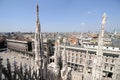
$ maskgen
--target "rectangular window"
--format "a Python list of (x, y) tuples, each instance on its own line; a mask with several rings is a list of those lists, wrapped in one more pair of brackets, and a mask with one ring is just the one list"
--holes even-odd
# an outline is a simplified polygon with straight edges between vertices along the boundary
[(80, 58), (80, 64), (84, 61), (82, 60), (84, 59)]
[(80, 54), (80, 57), (82, 57), (82, 54)]
[(91, 55), (89, 55), (89, 59), (91, 59)]
[(114, 60), (112, 58), (112, 63), (114, 63)]
[(68, 58), (68, 61), (70, 61), (70, 58)]
[(72, 62), (74, 62), (74, 59), (72, 59)]
[(106, 59), (106, 63), (108, 60), (109, 59)]

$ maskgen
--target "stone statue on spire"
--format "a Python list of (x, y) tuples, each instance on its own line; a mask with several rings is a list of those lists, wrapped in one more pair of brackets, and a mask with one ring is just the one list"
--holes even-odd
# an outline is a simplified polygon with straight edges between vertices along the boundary
[(107, 18), (106, 13), (104, 13), (102, 17), (102, 25), (104, 26), (106, 22), (106, 16)]

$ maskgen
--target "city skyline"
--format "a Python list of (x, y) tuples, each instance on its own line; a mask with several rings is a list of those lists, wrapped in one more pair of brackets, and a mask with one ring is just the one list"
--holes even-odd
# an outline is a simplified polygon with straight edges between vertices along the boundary
[[(71, 7), (70, 11), (63, 4), (63, 6), (58, 9), (58, 4), (56, 4), (56, 8), (55, 7), (51, 9), (49, 5), (49, 12), (53, 9), (57, 9), (58, 11), (56, 15), (55, 16), (55, 13), (53, 18), (51, 17), (52, 13), (47, 13), (50, 16), (42, 16), (43, 21), (39, 17), (40, 7), (38, 3), (37, 3), (35, 8), (36, 14), (34, 27), (35, 29), (35, 33), (31, 34), (28, 30), (32, 29), (29, 25), (28, 29), (27, 27), (17, 28), (24, 31), (27, 29), (28, 33), (15, 33), (13, 32), (5, 34), (4, 33), (0, 34), (0, 80), (54, 80), (120, 80), (120, 45), (117, 43), (120, 43), (120, 34), (118, 33), (119, 34), (114, 33), (114, 34), (109, 33), (105, 34), (105, 30), (106, 20), (110, 17), (107, 17), (106, 13), (103, 13), (101, 17), (100, 25), (101, 25), (99, 32), (99, 34), (87, 33), (76, 33), (78, 32), (72, 33), (46, 33), (42, 34), (41, 32), (41, 28), (43, 27), (43, 31), (47, 29), (50, 31), (51, 30), (56, 30), (55, 26), (54, 26), (47, 28), (43, 26), (48, 25), (49, 25), (53, 22), (53, 26), (55, 23), (56, 25), (61, 24), (63, 23), (61, 22), (68, 23), (65, 21), (71, 22), (68, 27), (63, 26), (61, 27), (57, 26), (58, 31), (67, 31), (79, 29), (71, 26), (77, 24), (79, 20), (78, 21), (79, 17), (84, 17), (83, 20), (86, 16), (79, 16), (78, 18), (78, 13), (74, 12), (73, 13), (74, 9), (72, 10), (73, 7)], [(31, 8), (27, 6), (29, 8), (30, 12), (26, 11), (30, 17), (26, 17), (26, 16), (20, 9), (23, 9), (20, 7), (19, 10), (17, 6), (16, 10), (12, 10), (18, 12), (14, 14), (16, 17), (9, 16), (9, 18), (7, 18), (8, 15), (4, 18), (11, 19), (9, 23), (13, 22), (13, 20), (17, 19), (14, 23), (15, 26), (18, 19), (20, 23), (21, 22), (25, 22), (22, 24), (27, 24), (26, 21), (32, 25), (32, 21), (31, 24), (28, 19), (28, 18), (31, 19), (30, 11), (31, 13)], [(95, 15), (93, 16), (95, 17), (91, 16), (92, 19), (96, 17), (96, 21), (87, 19), (84, 20), (89, 21), (89, 28), (91, 28), (93, 32), (95, 27), (95, 29), (99, 29), (96, 26), (90, 27), (90, 25), (95, 25), (95, 22), (99, 26), (96, 22), (99, 22), (99, 17), (98, 19)], [(82, 22), (81, 21), (80, 26), (84, 27), (85, 30), (80, 30), (85, 31), (86, 30), (88, 23)], [(26, 8), (26, 2), (22, 2), (24, 3), (24, 5), (20, 3), (11, 5), (12, 6), (20, 5), (24, 8)], [(45, 13), (48, 8), (44, 9), (41, 5), (41, 10)], [(11, 27), (8, 22), (4, 22), (10, 26), (9, 31), (13, 29), (15, 27)], [(65, 12), (65, 13), (58, 13), (63, 11), (61, 10), (64, 6)], [(14, 12), (10, 13), (9, 12), (12, 8), (8, 11), (8, 14), (13, 15)], [(87, 14), (93, 14), (93, 12), (89, 11), (88, 10)], [(62, 15), (57, 18), (61, 18), (54, 21), (58, 15)], [(68, 10), (67, 12), (71, 12), (73, 12), (68, 15), (69, 14), (66, 14), (66, 10)], [(85, 8), (81, 8), (82, 11), (86, 10)], [(62, 1), (58, 1), (60, 6)], [(108, 30), (113, 28), (107, 25), (109, 27)], [(51, 21), (47, 18), (51, 18), (53, 19)], [(61, 4), (68, 3), (66, 0), (65, 2)], [(40, 25), (40, 20), (41, 20), (42, 27)], [(71, 2), (72, 5), (75, 2)], [(74, 19), (78, 19), (75, 22)], [(57, 10), (53, 10), (52, 12), (56, 11)], [(23, 16), (20, 16), (22, 13)], [(46, 1), (44, 2), (48, 2), (50, 1)], [(113, 14), (113, 18), (115, 17)], [(24, 21), (23, 18), (21, 18), (24, 17)], [(76, 2), (75, 5), (77, 4)], [(72, 15), (75, 14), (77, 15)], [(70, 20), (69, 18), (70, 15)], [(67, 19), (65, 18), (68, 17)], [(49, 21), (51, 22), (46, 22)]]
[[(119, 24), (120, 18), (120, 13), (119, 9), (120, 5), (119, 6), (120, 2), (119, 0), (112, 1), (114, 0), (106, 0), (96, 1), (94, 0), (90, 2), (89, 0), (75, 0), (77, 1), (69, 0), (58, 0), (60, 1), (52, 0), (53, 1), (45, 0), (47, 1), (38, 0), (39, 8), (40, 6), (40, 11), (39, 16), (40, 14), (40, 20), (42, 31), (43, 32), (85, 32), (89, 31), (93, 32), (95, 31), (99, 31), (101, 26), (101, 17), (104, 12), (107, 14), (107, 20), (105, 28), (106, 31), (113, 31), (114, 29), (118, 32), (120, 32), (120, 26), (119, 28), (120, 22)], [(14, 0), (10, 1), (5, 0), (1, 0), (0, 3), (0, 14), (1, 12), (0, 19), (0, 32), (14, 32), (18, 31), (23, 32), (35, 32), (35, 28), (36, 12), (35, 13), (36, 0), (32, 1), (33, 0), (29, 1), (30, 0), (22, 1), (24, 0), (18, 1)]]

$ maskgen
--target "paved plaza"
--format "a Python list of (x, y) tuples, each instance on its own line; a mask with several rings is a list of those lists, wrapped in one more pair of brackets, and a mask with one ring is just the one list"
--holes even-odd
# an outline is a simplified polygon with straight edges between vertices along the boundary
[(4, 52), (0, 52), (0, 57), (4, 59), (3, 60), (2, 63), (5, 67), (7, 63), (7, 59), (9, 59), (10, 63), (12, 64), (16, 62), (18, 66), (19, 65), (20, 65), (21, 62), (23, 65), (32, 66), (33, 64), (33, 58), (28, 56), (23, 55), (23, 54), (11, 51), (12, 52), (2, 51)]

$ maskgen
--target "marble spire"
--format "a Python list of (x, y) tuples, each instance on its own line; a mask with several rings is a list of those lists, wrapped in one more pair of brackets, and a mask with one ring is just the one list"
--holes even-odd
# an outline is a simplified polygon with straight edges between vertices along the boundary
[(63, 38), (64, 48), (63, 49), (62, 56), (63, 68), (67, 66), (67, 60), (66, 49), (65, 44), (66, 46), (66, 38)]
[[(39, 18), (39, 7), (37, 3), (36, 8), (36, 16), (37, 14), (36, 26), (35, 39), (35, 43), (34, 41), (35, 45), (35, 69), (37, 70), (37, 74), (40, 74), (38, 73), (40, 69), (41, 70), (42, 70), (43, 62), (42, 60), (43, 56), (43, 49), (42, 51), (43, 45), (42, 41), (43, 39), (42, 40), (41, 30)], [(39, 75), (42, 76), (42, 75), (43, 74)]]
[(103, 42), (104, 32), (106, 20), (106, 13), (104, 13), (102, 17), (102, 25), (101, 29), (98, 40), (98, 46), (97, 55), (103, 55), (102, 49), (103, 47)]
[(54, 59), (56, 65), (58, 65), (59, 61), (58, 58), (59, 56), (58, 55), (60, 51), (59, 46), (60, 48), (60, 41), (59, 38), (56, 42), (55, 46), (55, 50), (54, 57), (55, 61)]
[(98, 40), (98, 46), (95, 59), (94, 60), (94, 66), (95, 68), (93, 70), (93, 80), (102, 80), (102, 69), (103, 71), (102, 67), (103, 63), (102, 65), (103, 55), (103, 45), (104, 43), (103, 42), (104, 32), (106, 20), (106, 14), (104, 13), (102, 17), (102, 25), (101, 29)]
[(63, 38), (63, 44), (64, 44), (62, 53), (61, 58), (62, 56), (62, 65), (61, 76), (62, 80), (68, 80), (69, 79), (69, 75), (72, 75), (70, 73), (71, 69), (72, 68), (68, 67), (67, 62), (67, 57), (66, 44), (67, 40), (66, 42), (66, 38)]

